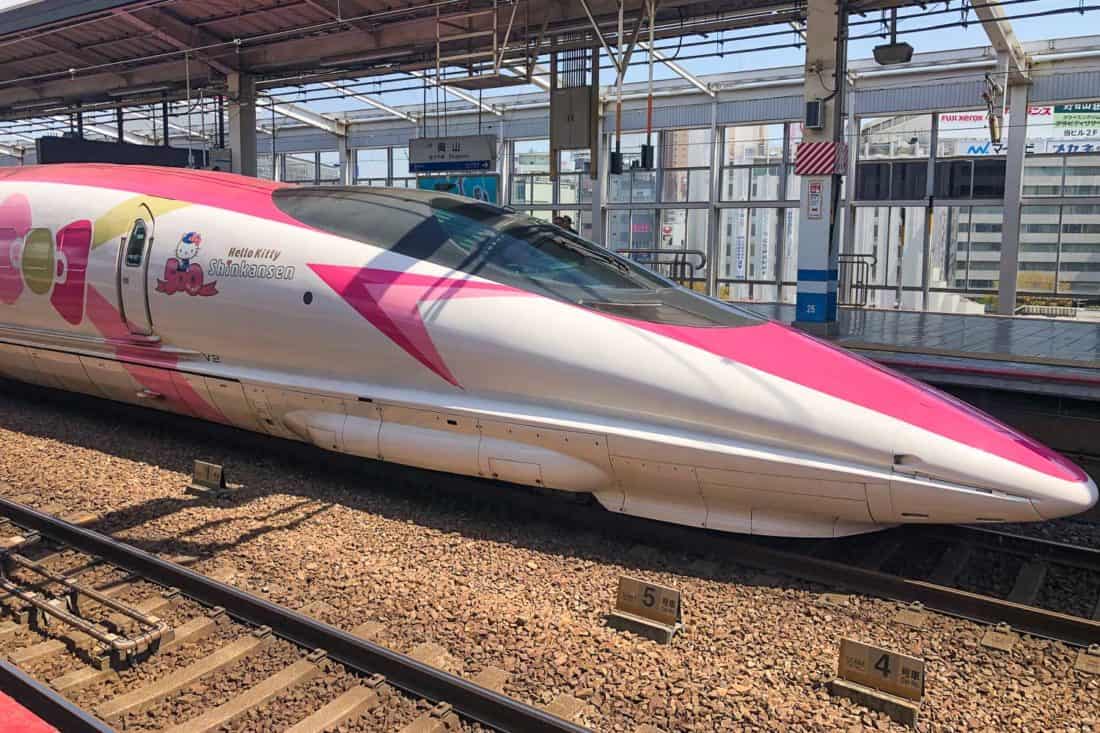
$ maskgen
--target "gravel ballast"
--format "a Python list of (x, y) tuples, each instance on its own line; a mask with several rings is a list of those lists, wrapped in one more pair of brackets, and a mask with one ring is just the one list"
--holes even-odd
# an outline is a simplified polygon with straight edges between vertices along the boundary
[[(171, 416), (0, 382), (0, 481), (10, 485), (8, 499), (34, 492), (39, 501), (102, 514), (96, 529), (163, 555), (196, 555), (200, 572), (231, 565), (237, 586), (293, 608), (326, 603), (325, 620), (349, 629), (367, 620), (386, 624), (374, 641), (406, 653), (424, 642), (438, 643), (455, 658), (455, 671), (471, 678), (488, 665), (511, 673), (505, 693), (541, 706), (564, 692), (588, 703), (580, 721), (598, 730), (630, 732), (645, 722), (666, 731), (905, 730), (882, 716), (828, 695), (839, 639), (847, 636), (922, 657), (928, 664), (927, 692), (921, 715), (922, 731), (1100, 731), (1100, 677), (1072, 671), (1076, 650), (1058, 643), (1024, 637), (1010, 654), (985, 649), (978, 643), (986, 627), (931, 613), (929, 629), (915, 630), (893, 622), (898, 604), (854, 595), (839, 603), (823, 601), (826, 588), (737, 566), (735, 557), (721, 562), (668, 553), (507, 511), (507, 491), (491, 486), (473, 500), (433, 490), (436, 475), (357, 461)], [(605, 620), (621, 573), (680, 588), (684, 597), (685, 628), (668, 647), (608, 627)], [(244, 484), (238, 496), (218, 503), (201, 502), (184, 493), (195, 457), (225, 464), (230, 481)], [(79, 695), (80, 702), (100, 696), (115, 683)], [(200, 710), (204, 699), (182, 702), (179, 712)]]

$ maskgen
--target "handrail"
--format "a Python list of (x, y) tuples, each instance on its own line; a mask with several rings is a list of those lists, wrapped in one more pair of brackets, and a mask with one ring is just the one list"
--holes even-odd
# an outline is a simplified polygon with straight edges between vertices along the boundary
[(870, 283), (872, 274), (877, 262), (877, 256), (867, 253), (847, 253), (838, 255), (838, 304), (861, 307), (866, 307), (869, 303), (872, 288)]
[[(628, 257), (632, 260), (677, 281), (694, 280), (698, 272), (705, 269), (707, 265), (707, 257), (705, 252), (697, 249), (675, 248), (619, 248), (616, 253)], [(662, 261), (662, 256), (671, 258)], [(643, 255), (645, 259), (638, 258), (637, 255)], [(697, 258), (697, 262), (688, 258)]]

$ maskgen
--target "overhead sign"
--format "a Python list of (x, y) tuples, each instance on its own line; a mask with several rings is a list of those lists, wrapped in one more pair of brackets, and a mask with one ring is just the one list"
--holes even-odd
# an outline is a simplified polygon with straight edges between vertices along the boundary
[(495, 170), (497, 157), (497, 139), (495, 135), (480, 135), (433, 138), (415, 138), (409, 140), (409, 171), (414, 172), (471, 171)]

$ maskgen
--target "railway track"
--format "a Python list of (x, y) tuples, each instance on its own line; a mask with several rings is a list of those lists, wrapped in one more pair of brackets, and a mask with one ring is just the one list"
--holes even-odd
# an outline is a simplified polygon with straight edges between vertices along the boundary
[(245, 592), (216, 578), (185, 568), (188, 558), (168, 561), (83, 527), (94, 517), (68, 517), (71, 522), (0, 497), (0, 562), (0, 604), (8, 615), (0, 625), (0, 645), (8, 659), (0, 665), (0, 686), (62, 731), (83, 731), (164, 729), (189, 733), (218, 730), (243, 720), (262, 720), (264, 729), (283, 729), (301, 733), (354, 725), (366, 715), (370, 729), (385, 729), (392, 718), (403, 733), (428, 733), (481, 726), (498, 731), (580, 733), (586, 728), (502, 694), (506, 674), (490, 667), (471, 682), (425, 662), (434, 652), (401, 654), (369, 641), (379, 625), (367, 623), (348, 632)]
[[(1100, 643), (1100, 551), (991, 529), (960, 526), (905, 526), (866, 535), (839, 539), (798, 540), (726, 534), (608, 513), (597, 506), (578, 508), (575, 496), (551, 497), (544, 491), (521, 492), (509, 487), (507, 512), (522, 505), (538, 518), (551, 519), (574, 531), (582, 528), (618, 537), (662, 551), (696, 556), (719, 563), (735, 562), (771, 574), (781, 574), (841, 590), (922, 605), (926, 609), (991, 625), (1009, 624), (1014, 630), (1083, 647)], [(464, 491), (479, 491), (470, 485)]]

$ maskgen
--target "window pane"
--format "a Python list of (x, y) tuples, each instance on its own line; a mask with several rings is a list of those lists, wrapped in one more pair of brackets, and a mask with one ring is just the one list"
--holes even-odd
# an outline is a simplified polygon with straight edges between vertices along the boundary
[(711, 159), (711, 135), (709, 129), (687, 129), (683, 130), (668, 130), (661, 135), (662, 145), (661, 155), (662, 165), (667, 168), (710, 167)]
[(386, 179), (388, 175), (388, 151), (385, 147), (376, 149), (361, 149), (356, 151), (357, 168), (356, 173), (358, 179)]
[(631, 172), (632, 185), (631, 202), (657, 202), (656, 180), (656, 171), (636, 170)]
[(755, 166), (751, 168), (750, 199), (754, 201), (763, 200), (779, 200), (779, 192), (780, 168), (777, 164), (773, 166)]
[(561, 160), (559, 168), (560, 172), (564, 173), (573, 172), (579, 172), (588, 173), (590, 169), (590, 152), (587, 150), (577, 150), (573, 151), (561, 151)]
[(630, 212), (625, 210), (615, 210), (608, 212), (609, 232), (608, 238), (609, 248), (616, 251), (630, 248)]
[(790, 139), (788, 161), (790, 163), (794, 163), (796, 159), (798, 145), (802, 140), (803, 136), (802, 123), (794, 122), (787, 125), (788, 134)]
[(973, 162), (969, 160), (961, 160), (959, 161), (937, 162), (935, 168), (935, 186), (934, 193), (937, 198), (962, 199), (971, 198), (972, 188)]
[(578, 203), (578, 193), (580, 174), (563, 174), (559, 175), (557, 184), (558, 186), (558, 201), (561, 203)]
[(628, 203), (630, 192), (630, 173), (626, 173), (619, 175), (608, 175), (608, 200), (612, 203)]
[(710, 200), (710, 168), (704, 169), (695, 169), (688, 172), (688, 201), (693, 202), (706, 202)]
[(857, 166), (856, 199), (863, 201), (881, 201), (890, 199), (891, 163), (859, 163)]
[(540, 140), (518, 140), (513, 143), (515, 159), (513, 169), (513, 173), (549, 173), (550, 168), (549, 147), (549, 139)]
[(909, 200), (922, 199), (926, 197), (927, 173), (927, 164), (923, 161), (912, 163), (899, 161), (892, 164), (891, 183), (891, 200)]
[(631, 248), (654, 248), (656, 244), (656, 219), (655, 212), (651, 210), (631, 210), (630, 243)]
[(859, 119), (859, 159), (864, 160), (880, 158), (928, 158), (931, 137), (931, 115), (901, 115), (886, 117), (867, 117)]
[(750, 209), (725, 209), (721, 210), (719, 240), (719, 268), (718, 277), (724, 279), (745, 279), (747, 275), (747, 231)]
[(724, 165), (775, 164), (781, 162), (784, 137), (784, 124), (774, 124), (754, 125), (730, 127), (725, 127), (725, 149), (723, 157)]
[(1020, 291), (1043, 292), (1054, 292), (1059, 234), (1059, 206), (1023, 206), (1021, 210), (1020, 244), (1018, 256), (1019, 268), (1017, 276), (1017, 286)]
[(320, 161), (319, 174), (319, 182), (329, 184), (338, 183), (340, 180), (340, 171), (339, 154), (335, 151), (324, 151), (319, 154)]
[(1059, 156), (1030, 156), (1025, 159), (1023, 177), (1023, 196), (1056, 196), (1061, 194), (1062, 188), (1063, 158)]
[(663, 174), (663, 179), (661, 200), (665, 202), (681, 202), (688, 201), (688, 187), (689, 179), (687, 170), (666, 170)]
[(147, 234), (146, 225), (142, 219), (136, 219), (133, 225), (126, 249), (126, 265), (129, 267), (137, 267), (141, 265), (145, 251)]
[(791, 200), (800, 200), (801, 196), (801, 176), (794, 175), (794, 165), (787, 165), (787, 184), (786, 199)]
[(723, 178), (722, 183), (722, 201), (748, 201), (750, 190), (750, 168), (744, 167), (726, 168), (722, 171)]
[(288, 182), (314, 183), (316, 179), (316, 159), (314, 153), (301, 153), (299, 154), (289, 154), (285, 155), (285, 177)]
[(1100, 205), (1067, 205), (1062, 208), (1061, 235), (1061, 260), (1058, 276), (1058, 292), (1090, 294), (1100, 293)]
[[(391, 149), (392, 151), (392, 162), (393, 170), (392, 175), (394, 179), (412, 177), (409, 170), (408, 163), (408, 147), (395, 147)], [(414, 185), (406, 187), (416, 187)]]
[(1005, 191), (1006, 160), (1003, 156), (999, 158), (983, 158), (974, 160), (973, 198), (1003, 199)]
[(661, 224), (660, 248), (672, 250), (693, 250), (697, 252), (680, 255), (661, 255), (658, 260), (661, 264), (659, 271), (663, 274), (693, 288), (705, 284), (706, 271), (703, 264), (707, 247), (707, 211), (702, 209), (665, 209), (660, 212)]
[(270, 154), (257, 154), (257, 177), (270, 180), (274, 178), (274, 168), (272, 162), (272, 155)]
[(748, 225), (748, 278), (752, 280), (775, 280), (775, 275), (778, 210), (773, 208), (760, 208), (751, 210)]
[(1078, 156), (1068, 156), (1065, 161), (1065, 173), (1064, 196), (1100, 196), (1100, 155), (1082, 155)]

